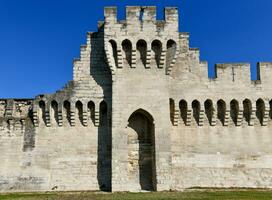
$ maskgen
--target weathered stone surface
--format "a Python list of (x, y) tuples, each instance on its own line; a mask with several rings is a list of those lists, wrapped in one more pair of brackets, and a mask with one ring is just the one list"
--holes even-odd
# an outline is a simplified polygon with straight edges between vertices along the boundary
[(210, 80), (207, 75), (207, 63), (199, 60), (199, 49), (189, 47), (189, 34), (178, 32), (178, 12), (176, 8), (165, 8), (165, 21), (156, 21), (156, 7), (147, 7), (131, 6), (126, 9), (127, 17), (125, 21), (118, 21), (116, 7), (105, 7), (105, 22), (100, 22), (97, 32), (87, 34), (87, 43), (80, 48), (80, 58), (74, 60), (73, 79), (62, 89), (53, 94), (40, 95), (32, 99), (0, 99), (0, 192), (17, 191), (86, 190), (136, 191), (147, 190), (180, 190), (193, 187), (235, 187), (272, 188), (272, 135), (270, 130), (272, 123), (272, 77), (272, 63), (258, 63), (258, 81), (250, 81), (250, 67), (248, 63), (216, 64), (216, 78)]

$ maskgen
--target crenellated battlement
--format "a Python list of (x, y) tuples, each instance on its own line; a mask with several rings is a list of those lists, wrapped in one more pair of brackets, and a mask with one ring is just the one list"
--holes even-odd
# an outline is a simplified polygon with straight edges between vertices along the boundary
[(74, 101), (64, 100), (64, 101), (52, 99), (48, 99), (43, 96), (41, 97), (38, 96), (35, 100), (33, 99), (0, 99), (0, 125), (1, 129), (6, 129), (11, 131), (16, 130), (21, 130), (25, 129), (26, 120), (29, 120), (28, 126), (29, 125), (36, 127), (44, 128), (49, 127), (80, 127), (95, 126), (95, 127), (108, 125), (110, 118), (105, 119), (104, 115), (106, 116), (110, 116), (109, 113), (108, 106), (106, 101), (99, 101), (95, 100), (85, 101), (80, 100)]
[(2, 131), (7, 130), (9, 135), (17, 135), (17, 131), (20, 135), (24, 130), (26, 126), (26, 124), (29, 120), (31, 117), (31, 112), (33, 100), (31, 99), (0, 99), (0, 136), (2, 136), (4, 132)]
[(259, 62), (257, 65), (257, 79), (263, 84), (272, 84), (272, 62)]
[(105, 50), (107, 61), (113, 75), (118, 69), (127, 68), (136, 68), (136, 66), (142, 66), (147, 69), (159, 69), (166, 74), (169, 75), (176, 61), (177, 56), (180, 49), (179, 47), (178, 14), (177, 8), (171, 8), (169, 7), (165, 8), (165, 20), (161, 21), (156, 20), (156, 7), (152, 6), (147, 7), (135, 6), (126, 6), (126, 19), (122, 21), (117, 21), (117, 11), (116, 7), (106, 7), (105, 9), (104, 40)]
[(117, 15), (117, 7), (105, 7), (104, 11), (105, 23), (106, 28), (118, 28), (116, 27), (122, 28), (123, 32), (131, 33), (135, 34), (137, 30), (138, 31), (155, 30), (158, 34), (162, 31), (172, 31), (170, 32), (178, 31), (178, 24), (179, 20), (178, 9), (175, 7), (166, 7), (164, 11), (164, 20), (157, 20), (156, 10), (156, 6), (126, 6), (126, 16), (125, 20), (118, 20)]
[(216, 64), (215, 67), (215, 79), (220, 82), (224, 81), (225, 82), (232, 83), (232, 82), (237, 84), (238, 83), (245, 83), (250, 84), (251, 80), (251, 76), (250, 65), (249, 63), (225, 63), (223, 64)]
[(85, 99), (83, 100), (67, 100), (69, 99), (63, 100), (58, 99), (46, 98), (45, 96), (36, 98), (33, 104), (33, 122), (35, 127), (85, 127), (96, 126), (94, 127), (109, 125), (110, 121), (109, 107), (107, 102), (105, 100), (101, 101), (96, 99), (90, 100)]
[(256, 84), (254, 85), (258, 85), (269, 86), (272, 82), (272, 63), (270, 62), (259, 62), (256, 67), (257, 79), (255, 80), (251, 80), (252, 75), (250, 63), (224, 63), (216, 64), (215, 67), (215, 79), (213, 79), (219, 83), (225, 83), (234, 84), (238, 86), (237, 84), (242, 84), (249, 85), (252, 83)]
[(171, 116), (170, 116), (173, 126), (226, 126), (224, 127), (233, 126), (239, 127), (242, 126), (267, 126), (272, 123), (272, 100), (269, 98), (253, 98), (255, 99), (247, 98), (233, 99), (229, 100), (211, 97), (203, 101), (196, 99), (184, 99), (178, 100), (170, 99)]

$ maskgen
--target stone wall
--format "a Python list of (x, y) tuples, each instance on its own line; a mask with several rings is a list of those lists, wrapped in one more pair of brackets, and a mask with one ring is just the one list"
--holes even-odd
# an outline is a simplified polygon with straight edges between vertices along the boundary
[(73, 78), (65, 87), (53, 94), (38, 95), (33, 99), (0, 99), (0, 192), (19, 191), (84, 190), (129, 191), (156, 190), (178, 190), (195, 187), (233, 187), (272, 188), (270, 179), (272, 155), (270, 127), (272, 123), (272, 81), (271, 76), (272, 63), (258, 63), (258, 80), (254, 81), (250, 80), (250, 65), (246, 63), (216, 64), (216, 78), (208, 79), (208, 63), (199, 60), (199, 49), (189, 47), (189, 34), (178, 32), (178, 12), (176, 8), (165, 8), (165, 20), (161, 21), (156, 20), (156, 7), (128, 6), (126, 10), (126, 20), (121, 21), (117, 19), (117, 10), (114, 6), (105, 8), (105, 21), (99, 23), (97, 32), (87, 33), (87, 43), (80, 48), (80, 58), (74, 59)]

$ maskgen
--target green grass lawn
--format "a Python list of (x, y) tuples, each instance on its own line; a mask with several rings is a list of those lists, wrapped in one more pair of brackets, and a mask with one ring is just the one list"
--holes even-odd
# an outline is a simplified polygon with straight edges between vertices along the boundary
[(198, 191), (176, 192), (169, 192), (147, 193), (106, 193), (84, 192), (71, 192), (49, 193), (26, 193), (8, 194), (4, 194), (0, 195), (0, 200), (13, 200), (11, 199), (20, 200), (179, 200), (215, 200), (272, 200), (272, 191), (258, 191), (254, 190), (240, 191), (236, 191), (210, 190), (208, 191)]

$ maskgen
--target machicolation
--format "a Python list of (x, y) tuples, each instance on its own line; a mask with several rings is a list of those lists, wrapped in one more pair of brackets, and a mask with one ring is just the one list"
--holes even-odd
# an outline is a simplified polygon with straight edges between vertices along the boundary
[(126, 20), (121, 21), (117, 20), (117, 8), (107, 6), (104, 11), (105, 19), (99, 23), (97, 32), (88, 32), (86, 44), (80, 47), (80, 58), (74, 59), (73, 66), (73, 79), (65, 87), (53, 94), (38, 95), (33, 99), (0, 99), (0, 192), (17, 191), (88, 190), (123, 191), (148, 191), (181, 190), (194, 187), (231, 188), (272, 188), (272, 96), (272, 63), (258, 63), (258, 80), (252, 81), (250, 77), (250, 65), (246, 63), (216, 64), (216, 78), (208, 78), (207, 63), (199, 60), (199, 49), (189, 47), (189, 33), (179, 33), (178, 25), (179, 19), (177, 8), (165, 7), (165, 20), (160, 21), (156, 20), (156, 7), (127, 6), (126, 11)]

